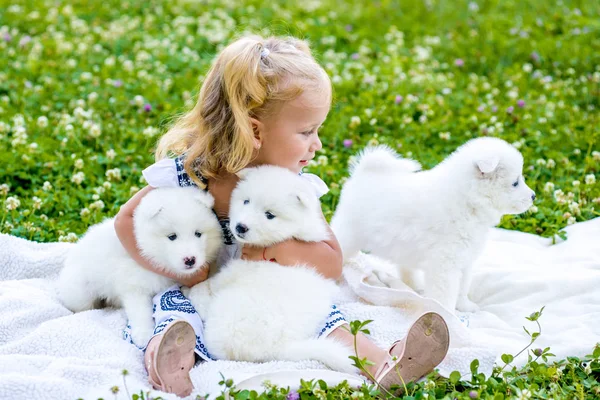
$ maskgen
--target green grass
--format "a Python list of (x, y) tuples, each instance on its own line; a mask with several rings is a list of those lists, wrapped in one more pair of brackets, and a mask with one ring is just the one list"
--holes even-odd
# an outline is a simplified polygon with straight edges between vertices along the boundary
[[(152, 149), (167, 123), (190, 106), (213, 56), (233, 37), (245, 31), (267, 34), (290, 34), (308, 39), (335, 84), (334, 106), (320, 134), (325, 147), (310, 171), (319, 174), (332, 188), (322, 201), (326, 217), (331, 217), (347, 172), (348, 159), (367, 144), (386, 143), (430, 168), (471, 137), (486, 135), (501, 137), (521, 148), (526, 161), (525, 180), (539, 194), (533, 209), (524, 215), (504, 217), (501, 226), (554, 238), (568, 224), (599, 216), (600, 182), (600, 3), (593, 1), (409, 1), (341, 2), (330, 0), (275, 3), (260, 1), (173, 1), (129, 2), (110, 0), (99, 2), (12, 1), (0, 8), (0, 208), (0, 231), (39, 241), (76, 240), (90, 225), (115, 214), (134, 192), (144, 186), (140, 171), (153, 162)], [(565, 373), (557, 382), (564, 386), (584, 384), (579, 369), (567, 380)], [(452, 385), (466, 390), (473, 384)]]

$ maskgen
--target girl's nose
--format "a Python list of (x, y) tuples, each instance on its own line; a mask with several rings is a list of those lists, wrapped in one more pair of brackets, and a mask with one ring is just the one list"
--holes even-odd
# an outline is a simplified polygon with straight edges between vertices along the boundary
[(315, 141), (311, 144), (310, 151), (313, 152), (313, 153), (322, 149), (322, 143), (318, 135), (315, 135)]

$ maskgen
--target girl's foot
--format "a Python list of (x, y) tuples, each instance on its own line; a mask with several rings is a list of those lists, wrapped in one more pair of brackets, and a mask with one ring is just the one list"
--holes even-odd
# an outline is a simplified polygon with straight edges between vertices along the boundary
[(420, 317), (410, 328), (405, 338), (392, 344), (388, 351), (389, 357), (382, 362), (374, 376), (376, 382), (387, 389), (394, 385), (402, 386), (406, 383), (417, 380), (430, 372), (443, 360), (447, 353), (449, 345), (449, 334), (447, 326), (444, 320), (438, 313), (428, 312)]
[(146, 365), (149, 376), (149, 381), (155, 389), (175, 394), (181, 397), (188, 396), (193, 391), (193, 386), (189, 376), (189, 372), (195, 363), (195, 355), (194, 350), (196, 342), (195, 332), (190, 324), (182, 320), (178, 320), (174, 322), (160, 335), (155, 336), (150, 342), (147, 349)]

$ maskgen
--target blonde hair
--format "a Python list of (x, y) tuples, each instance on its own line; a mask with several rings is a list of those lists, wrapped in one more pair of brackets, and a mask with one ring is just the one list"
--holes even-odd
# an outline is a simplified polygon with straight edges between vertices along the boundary
[(310, 88), (322, 88), (324, 82), (331, 87), (328, 75), (312, 56), (307, 42), (294, 38), (247, 36), (232, 42), (216, 57), (201, 87), (198, 99), (193, 109), (182, 115), (160, 139), (155, 154), (156, 161), (168, 156), (185, 154), (184, 169), (197, 184), (204, 187), (199, 175), (205, 178), (216, 177), (221, 172), (235, 173), (247, 166), (255, 155), (253, 131), (250, 118), (260, 119), (272, 113), (283, 103), (294, 99)]

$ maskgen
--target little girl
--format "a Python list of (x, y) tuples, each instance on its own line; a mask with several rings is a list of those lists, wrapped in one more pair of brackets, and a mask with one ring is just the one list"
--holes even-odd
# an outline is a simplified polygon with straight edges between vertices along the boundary
[[(115, 228), (124, 247), (143, 267), (166, 276), (170, 275), (159, 266), (150, 263), (139, 254), (133, 233), (133, 214), (142, 197), (155, 187), (182, 186), (195, 186), (210, 193), (215, 198), (214, 211), (221, 223), (224, 235), (224, 246), (216, 267), (235, 256), (249, 260), (274, 260), (282, 265), (308, 264), (327, 278), (336, 279), (342, 275), (342, 257), (340, 247), (332, 232), (330, 240), (314, 243), (289, 240), (267, 248), (241, 247), (235, 241), (228, 228), (228, 212), (231, 193), (238, 180), (235, 173), (246, 167), (267, 164), (284, 167), (299, 174), (322, 146), (317, 132), (329, 113), (332, 97), (332, 88), (327, 74), (312, 56), (306, 42), (292, 38), (264, 38), (252, 36), (242, 38), (232, 43), (217, 56), (202, 86), (195, 107), (180, 118), (160, 140), (156, 153), (157, 162), (142, 172), (149, 185), (141, 190), (123, 206), (116, 217)], [(154, 297), (154, 315), (156, 326), (152, 339), (143, 347), (150, 383), (156, 388), (183, 396), (191, 394), (193, 387), (188, 373), (195, 363), (195, 353), (201, 359), (210, 361), (210, 350), (202, 344), (202, 322), (190, 303), (176, 286)], [(441, 362), (447, 351), (449, 340), (446, 324), (438, 314), (428, 313), (415, 322), (404, 339), (395, 343), (387, 350), (380, 349), (364, 335), (358, 335), (358, 356), (374, 362), (367, 369), (370, 375), (384, 387), (401, 383), (400, 374), (405, 381), (421, 378)], [(323, 328), (314, 333), (316, 337), (331, 336), (353, 348), (354, 339), (341, 312), (333, 305), (331, 313), (323, 316)], [(179, 283), (189, 286), (207, 279), (213, 269), (206, 265), (195, 277)], [(302, 174), (316, 186), (320, 196), (328, 191), (324, 182), (314, 175)]]

